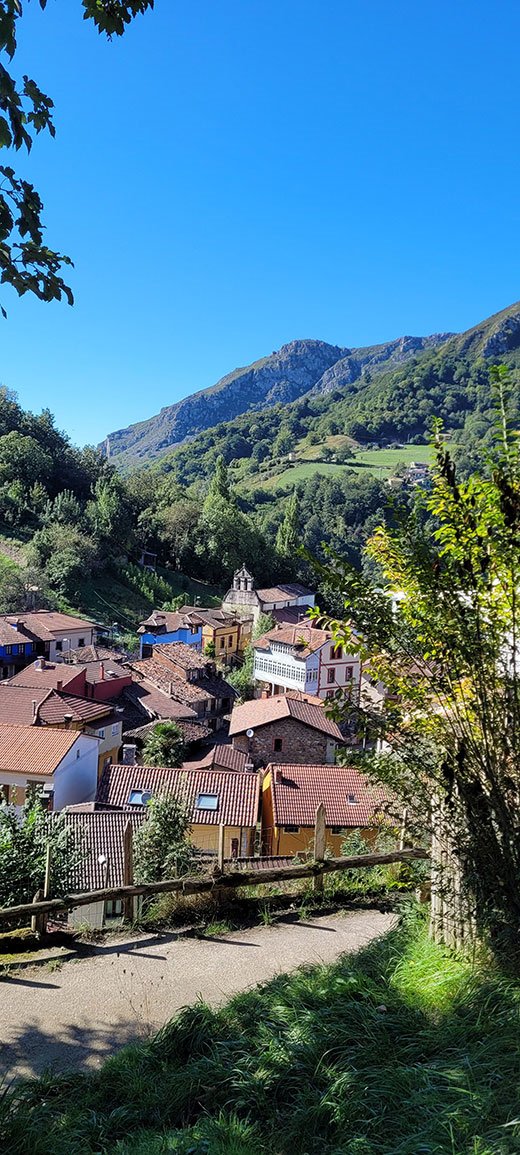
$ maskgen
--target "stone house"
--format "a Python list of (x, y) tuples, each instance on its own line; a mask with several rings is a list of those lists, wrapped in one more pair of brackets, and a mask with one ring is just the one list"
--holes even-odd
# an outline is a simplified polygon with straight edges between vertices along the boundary
[(256, 699), (234, 707), (228, 731), (234, 748), (246, 753), (255, 768), (267, 765), (274, 760), (281, 763), (334, 763), (337, 745), (344, 741), (337, 723), (326, 717), (322, 701), (318, 699), (289, 694), (285, 696)]

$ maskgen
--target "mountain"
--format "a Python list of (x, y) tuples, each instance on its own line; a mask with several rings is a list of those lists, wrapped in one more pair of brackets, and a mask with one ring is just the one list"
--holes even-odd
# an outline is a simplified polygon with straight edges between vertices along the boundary
[(146, 420), (109, 434), (110, 456), (124, 469), (148, 463), (204, 430), (247, 413), (279, 404), (288, 404), (310, 392), (324, 394), (362, 381), (363, 375), (368, 372), (373, 375), (391, 367), (397, 367), (421, 351), (436, 347), (447, 339), (451, 334), (437, 334), (426, 338), (405, 337), (378, 345), (357, 349), (342, 348), (317, 340), (295, 340), (247, 367), (236, 369), (213, 385), (162, 409), (160, 413)]

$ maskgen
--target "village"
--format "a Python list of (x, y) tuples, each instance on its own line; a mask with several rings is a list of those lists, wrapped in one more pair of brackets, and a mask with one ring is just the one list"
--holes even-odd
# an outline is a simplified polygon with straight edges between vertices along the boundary
[[(327, 629), (318, 628), (308, 616), (315, 603), (315, 594), (298, 583), (257, 590), (253, 575), (241, 566), (219, 608), (185, 606), (175, 612), (156, 610), (138, 627), (139, 656), (124, 654), (108, 643), (102, 626), (64, 613), (42, 610), (0, 618), (0, 786), (4, 804), (20, 808), (36, 791), (50, 814), (64, 814), (83, 847), (79, 867), (76, 862), (70, 881), (74, 893), (124, 885), (124, 833), (129, 820), (134, 830), (146, 821), (149, 799), (171, 794), (185, 799), (191, 811), (190, 840), (209, 865), (221, 846), (225, 860), (235, 864), (272, 865), (310, 857), (317, 808), (324, 804), (327, 853), (339, 854), (346, 835), (356, 830), (370, 843), (381, 819), (382, 790), (374, 788), (356, 767), (356, 752), (367, 744), (366, 730), (359, 734), (344, 707), (341, 725), (327, 714), (326, 704), (336, 697), (355, 708), (365, 687), (374, 693), (356, 655), (345, 653)], [(173, 766), (146, 765), (142, 746), (159, 723), (174, 723), (182, 744), (182, 762)], [(97, 902), (70, 913), (71, 924), (115, 927), (123, 918), (123, 901)], [(242, 701), (225, 675), (242, 663), (248, 646), (253, 652), (252, 697)]]

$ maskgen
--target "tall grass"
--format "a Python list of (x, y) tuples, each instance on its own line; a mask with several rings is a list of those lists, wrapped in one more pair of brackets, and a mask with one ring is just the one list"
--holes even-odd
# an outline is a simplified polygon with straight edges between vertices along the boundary
[(354, 956), (347, 956), (334, 965), (304, 968), (237, 997), (217, 1012), (201, 1003), (181, 1013), (148, 1044), (126, 1048), (93, 1075), (63, 1077), (24, 1084), (6, 1096), (0, 1109), (0, 1149), (12, 1155), (74, 1155), (113, 1152), (119, 1155), (158, 1155), (163, 1152), (199, 1155), (511, 1155), (520, 1149), (517, 1100), (520, 1071), (519, 1029), (520, 986), (504, 980), (500, 975), (450, 957), (427, 940), (423, 925), (412, 919), (407, 925)]

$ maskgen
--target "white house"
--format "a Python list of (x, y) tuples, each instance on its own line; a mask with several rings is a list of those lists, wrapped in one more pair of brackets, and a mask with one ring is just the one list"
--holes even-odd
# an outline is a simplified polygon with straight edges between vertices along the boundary
[(338, 690), (358, 692), (360, 677), (360, 664), (358, 656), (346, 653), (341, 646), (335, 645), (331, 632), (302, 623), (295, 626), (284, 624), (269, 631), (254, 643), (254, 678), (258, 684), (258, 692), (267, 691), (271, 695), (283, 694), (290, 690), (299, 690), (325, 699), (333, 697)]
[(24, 803), (28, 787), (39, 786), (47, 798), (50, 810), (59, 811), (68, 805), (89, 801), (95, 798), (97, 779), (99, 738), (70, 729), (41, 726), (31, 726), (0, 724), (0, 790), (6, 802), (13, 801), (18, 806)]

